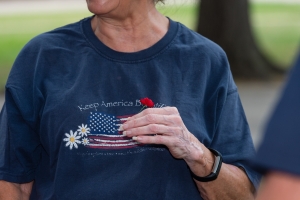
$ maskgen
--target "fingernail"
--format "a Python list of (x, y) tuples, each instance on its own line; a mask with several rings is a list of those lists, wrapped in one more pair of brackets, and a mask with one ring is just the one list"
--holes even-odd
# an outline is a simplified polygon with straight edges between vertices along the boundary
[(138, 140), (138, 138), (139, 137), (135, 136), (131, 138), (134, 140)]
[(124, 135), (122, 136), (126, 136), (127, 134), (127, 132), (125, 130), (122, 134)]
[(124, 130), (122, 125), (121, 125), (118, 130), (119, 131), (123, 131)]

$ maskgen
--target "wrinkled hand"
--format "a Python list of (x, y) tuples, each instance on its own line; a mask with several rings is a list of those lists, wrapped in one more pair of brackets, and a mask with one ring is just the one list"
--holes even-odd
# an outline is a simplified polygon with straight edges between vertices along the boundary
[(178, 111), (176, 107), (166, 107), (162, 108), (149, 108), (144, 110), (136, 115), (131, 117), (121, 126), (121, 130), (123, 130), (123, 135), (130, 137), (142, 144), (161, 144), (167, 146), (170, 152), (175, 158), (179, 159), (183, 159), (187, 161), (199, 158), (203, 152), (202, 148), (203, 146), (197, 138), (192, 134), (188, 131), (183, 122)]

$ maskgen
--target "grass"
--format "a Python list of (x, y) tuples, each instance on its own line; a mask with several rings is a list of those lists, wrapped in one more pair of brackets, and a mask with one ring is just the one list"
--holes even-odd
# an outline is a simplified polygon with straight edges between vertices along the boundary
[[(296, 51), (300, 43), (300, 5), (264, 4), (251, 4), (250, 8), (254, 34), (261, 50), (267, 54), (270, 59), (274, 62), (284, 66), (290, 66), (296, 53)], [(43, 14), (4, 15), (0, 15), (0, 94), (4, 89), (4, 85), (13, 62), (21, 48), (33, 37), (41, 33), (69, 23), (75, 22), (87, 16), (92, 15), (88, 12), (78, 11), (78, 12)], [(183, 23), (190, 28), (193, 29), (196, 23), (197, 8), (194, 6), (186, 5), (174, 6), (165, 6), (159, 7), (160, 12), (169, 17), (175, 20)]]
[(44, 14), (30, 14), (7, 16), (0, 15), (0, 79), (0, 93), (4, 92), (4, 86), (8, 76), (9, 72), (14, 60), (23, 46), (27, 43), (30, 39), (39, 34), (53, 29), (64, 25), (70, 23), (75, 22), (91, 14), (87, 12), (77, 12), (75, 13), (66, 13)]
[(252, 4), (250, 8), (254, 34), (256, 38), (257, 43), (262, 51), (274, 62), (280, 65), (289, 67), (292, 63), (299, 47), (300, 43), (300, 4), (296, 5), (282, 4)]

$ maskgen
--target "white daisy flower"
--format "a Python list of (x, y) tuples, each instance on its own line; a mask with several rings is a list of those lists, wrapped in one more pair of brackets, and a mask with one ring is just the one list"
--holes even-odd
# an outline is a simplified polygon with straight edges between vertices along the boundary
[(82, 144), (85, 146), (89, 144), (89, 142), (88, 138), (83, 138), (82, 140)]
[(79, 144), (81, 144), (81, 141), (77, 140), (81, 138), (81, 136), (77, 136), (77, 131), (74, 132), (74, 134), (72, 130), (70, 130), (70, 134), (66, 133), (65, 134), (67, 138), (65, 138), (62, 140), (68, 143), (66, 143), (66, 147), (69, 146), (71, 151), (74, 145), (75, 148), (78, 148), (77, 142)]
[(77, 130), (82, 137), (84, 136), (88, 136), (86, 135), (90, 133), (90, 128), (87, 127), (87, 125), (82, 124), (82, 126), (78, 126), (79, 129)]

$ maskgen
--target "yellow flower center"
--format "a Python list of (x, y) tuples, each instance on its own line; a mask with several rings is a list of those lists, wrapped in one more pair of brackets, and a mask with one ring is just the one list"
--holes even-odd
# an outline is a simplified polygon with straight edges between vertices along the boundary
[(70, 140), (73, 144), (75, 142), (75, 138), (73, 137), (71, 137)]
[(83, 133), (86, 132), (86, 131), (83, 127), (81, 130)]

